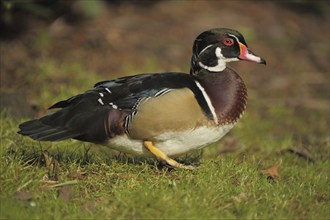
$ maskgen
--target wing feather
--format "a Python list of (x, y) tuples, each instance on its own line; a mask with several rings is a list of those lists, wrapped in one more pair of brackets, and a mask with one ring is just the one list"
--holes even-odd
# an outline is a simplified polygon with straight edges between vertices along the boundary
[(188, 88), (193, 92), (205, 114), (209, 116), (207, 106), (200, 97), (199, 91), (195, 84), (193, 77), (187, 74), (181, 73), (164, 73), (160, 74), (144, 74), (119, 78), (114, 80), (104, 81), (95, 84), (94, 88), (83, 93), (65, 100), (60, 101), (51, 106), (50, 109), (59, 108), (56, 112), (45, 116), (39, 119), (29, 121), (23, 123), (19, 126), (20, 130), (18, 133), (25, 135), (37, 140), (48, 141), (57, 141), (72, 138), (84, 141), (93, 142), (102, 142), (117, 135), (123, 134), (128, 126), (130, 117), (137, 112), (135, 111), (141, 100), (147, 100), (151, 97), (157, 97), (162, 95), (173, 89)]

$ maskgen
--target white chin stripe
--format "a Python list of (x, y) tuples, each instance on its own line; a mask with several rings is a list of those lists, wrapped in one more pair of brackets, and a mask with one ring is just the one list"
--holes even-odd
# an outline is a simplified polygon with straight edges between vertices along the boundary
[(200, 62), (199, 61), (199, 66), (202, 67), (202, 68), (207, 70), (211, 72), (219, 72), (223, 71), (226, 67), (225, 63), (224, 63), (221, 65), (219, 65), (219, 61), (218, 60), (218, 65), (213, 67), (211, 67), (207, 66)]

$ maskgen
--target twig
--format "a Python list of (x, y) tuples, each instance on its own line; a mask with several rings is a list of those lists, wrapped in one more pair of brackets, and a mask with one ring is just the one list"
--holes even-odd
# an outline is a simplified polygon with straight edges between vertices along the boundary
[(24, 188), (33, 181), (31, 180), (28, 181), (22, 185), (23, 186), (18, 187), (16, 191), (20, 191)]
[(71, 180), (73, 181), (69, 181), (62, 183), (52, 185), (48, 185), (41, 187), (44, 188), (54, 188), (63, 186), (67, 185), (71, 185), (78, 184), (78, 180)]

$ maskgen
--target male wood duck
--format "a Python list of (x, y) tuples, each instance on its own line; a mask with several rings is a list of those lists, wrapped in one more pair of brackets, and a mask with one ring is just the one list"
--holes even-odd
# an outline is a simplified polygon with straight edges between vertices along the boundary
[(225, 28), (218, 28), (203, 32), (196, 39), (193, 46), (190, 74), (171, 72), (135, 75), (97, 83), (92, 89), (52, 105), (49, 109), (59, 108), (60, 110), (41, 118), (21, 123), (19, 133), (41, 141), (59, 141), (72, 138), (73, 139), (105, 145), (122, 152), (148, 157), (153, 156), (173, 167), (191, 169), (192, 167), (177, 162), (169, 157), (186, 153), (193, 150), (199, 149), (219, 140), (231, 129), (242, 115), (246, 107), (247, 97), (247, 92), (243, 81), (233, 69), (226, 67), (227, 62), (243, 60), (250, 61), (261, 64), (266, 64), (265, 60), (257, 56), (250, 51), (242, 35), (237, 31)]

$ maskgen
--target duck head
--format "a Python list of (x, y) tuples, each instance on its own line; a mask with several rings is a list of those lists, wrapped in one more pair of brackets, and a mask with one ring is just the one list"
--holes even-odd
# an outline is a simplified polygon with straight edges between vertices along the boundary
[(262, 58), (256, 55), (250, 50), (249, 50), (244, 38), (238, 31), (226, 28), (219, 28), (206, 31), (200, 34), (196, 39), (193, 46), (193, 54), (191, 64), (191, 74), (196, 74), (199, 70), (204, 69), (210, 72), (220, 72), (224, 70), (228, 62), (243, 60), (257, 63), (262, 64), (266, 64), (266, 61)]

